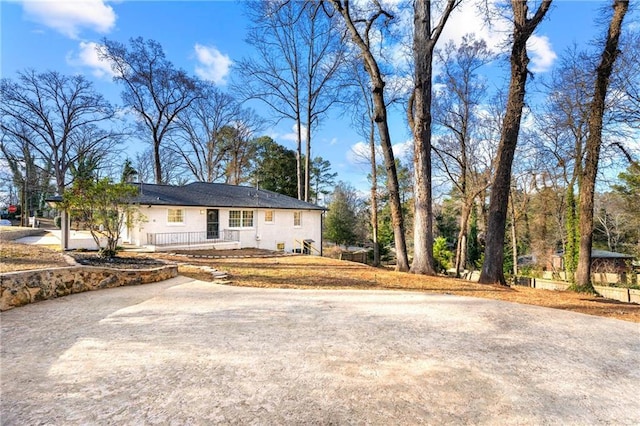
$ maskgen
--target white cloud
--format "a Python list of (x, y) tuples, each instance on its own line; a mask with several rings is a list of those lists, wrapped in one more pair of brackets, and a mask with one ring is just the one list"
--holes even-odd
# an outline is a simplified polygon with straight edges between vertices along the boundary
[(196, 44), (194, 48), (199, 65), (196, 65), (195, 71), (196, 75), (203, 79), (212, 81), (217, 84), (225, 84), (232, 62), (229, 56), (221, 53), (215, 46), (207, 46)]
[(354, 165), (361, 165), (369, 163), (370, 165), (370, 151), (369, 144), (361, 141), (351, 146), (346, 155), (348, 163)]
[(540, 73), (549, 71), (557, 58), (557, 54), (555, 53), (547, 36), (542, 36), (532, 35), (527, 43), (527, 49), (531, 56), (531, 71)]
[[(472, 3), (468, 3), (466, 7), (459, 7), (452, 13), (448, 22), (438, 43), (438, 47), (443, 47), (449, 40), (459, 44), (464, 36), (471, 33), (486, 41), (488, 47), (496, 53), (509, 53), (511, 46), (509, 41), (512, 31), (512, 23), (504, 13), (495, 13), (489, 26), (483, 11)], [(532, 35), (527, 43), (527, 48), (531, 58), (531, 71), (539, 73), (549, 71), (557, 58), (550, 41), (547, 36)], [(496, 11), (505, 6), (494, 1), (488, 1), (489, 8)]]
[[(370, 148), (368, 143), (360, 141), (352, 145), (346, 154), (347, 162), (353, 165), (362, 165), (370, 162)], [(395, 158), (404, 162), (408, 161), (412, 158), (413, 152), (413, 139), (409, 139), (405, 141), (392, 146), (392, 148)], [(378, 145), (376, 148), (376, 154), (377, 162), (383, 162), (383, 155), (381, 147)]]
[(402, 161), (408, 161), (412, 158), (413, 154), (413, 149), (414, 143), (412, 139), (407, 140), (397, 144), (392, 145), (392, 149), (394, 154), (394, 157)]
[(23, 0), (23, 9), (28, 19), (42, 24), (48, 27), (52, 28), (70, 38), (77, 39), (80, 31), (83, 28), (89, 29), (99, 33), (108, 33), (115, 26), (116, 15), (113, 9), (106, 4), (104, 0), (41, 0), (35, 1)]
[(68, 64), (74, 66), (80, 66), (92, 68), (92, 74), (96, 77), (110, 79), (115, 75), (108, 61), (100, 59), (98, 55), (98, 50), (101, 46), (94, 42), (80, 42), (77, 56), (74, 51), (69, 53), (66, 58)]
[[(282, 134), (278, 135), (273, 139), (281, 139), (283, 140), (292, 142), (297, 143), (298, 138), (297, 133), (297, 126), (298, 125), (294, 124), (290, 133)], [(307, 127), (302, 125), (301, 130), (301, 139), (302, 141), (306, 140), (307, 134)]]
[[(441, 37), (438, 42), (438, 47), (443, 47), (449, 40), (459, 44), (464, 36), (471, 33), (475, 34), (477, 38), (484, 39), (487, 43), (488, 47), (496, 52), (504, 49), (506, 41), (510, 33), (511, 25), (507, 19), (499, 16), (494, 17), (489, 26), (485, 16), (480, 7), (475, 2), (471, 2), (462, 5), (453, 11), (446, 24)], [(491, 1), (487, 3), (491, 9), (496, 8)]]

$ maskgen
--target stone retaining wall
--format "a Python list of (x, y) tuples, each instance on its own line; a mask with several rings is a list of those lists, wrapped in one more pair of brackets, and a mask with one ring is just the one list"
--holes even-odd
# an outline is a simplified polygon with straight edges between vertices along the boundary
[[(635, 303), (640, 304), (640, 290), (620, 287), (614, 287), (594, 285), (594, 288), (599, 295), (605, 298), (630, 303)], [(517, 277), (515, 284), (534, 288), (559, 291), (567, 290), (570, 284), (566, 282), (558, 282), (539, 278)]]
[(614, 287), (598, 286), (594, 285), (594, 289), (595, 289), (597, 293), (606, 298), (620, 301), (630, 303), (635, 303), (640, 304), (640, 290), (634, 289)]
[(4, 229), (0, 233), (0, 241), (11, 241), (19, 239), (24, 237), (38, 235), (43, 235), (47, 230), (36, 228), (16, 227), (10, 230)]
[(533, 280), (533, 287), (538, 289), (542, 289), (558, 291), (563, 291), (567, 290), (570, 284), (565, 282), (559, 282), (537, 278)]
[(152, 283), (178, 276), (177, 265), (167, 265), (156, 268), (148, 269), (115, 269), (99, 267), (77, 266), (6, 273), (0, 275), (0, 311), (43, 300), (51, 299), (76, 293), (114, 287)]

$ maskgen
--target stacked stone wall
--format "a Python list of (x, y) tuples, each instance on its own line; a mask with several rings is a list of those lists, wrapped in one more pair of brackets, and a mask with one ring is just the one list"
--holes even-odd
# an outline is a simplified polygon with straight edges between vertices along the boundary
[(98, 267), (78, 266), (5, 273), (0, 275), (0, 311), (6, 310), (32, 303), (64, 296), (71, 294), (114, 287), (152, 283), (178, 276), (177, 265), (167, 265), (161, 267), (149, 269), (115, 269)]
[(44, 235), (47, 231), (43, 229), (33, 228), (20, 227), (16, 227), (11, 229), (3, 229), (0, 233), (0, 241), (11, 241), (30, 236)]

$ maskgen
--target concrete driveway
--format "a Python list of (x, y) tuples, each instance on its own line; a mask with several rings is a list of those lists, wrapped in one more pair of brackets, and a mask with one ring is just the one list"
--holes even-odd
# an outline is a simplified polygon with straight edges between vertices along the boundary
[(1, 424), (6, 425), (43, 424), (424, 424), (640, 424), (640, 328), (638, 324), (549, 309), (479, 299), (408, 292), (278, 290), (226, 287), (180, 277), (161, 283), (78, 294), (1, 313)]

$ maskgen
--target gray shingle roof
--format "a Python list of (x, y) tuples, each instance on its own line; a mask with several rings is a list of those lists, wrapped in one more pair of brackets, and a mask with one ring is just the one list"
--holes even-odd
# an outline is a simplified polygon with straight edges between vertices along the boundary
[(591, 257), (594, 258), (627, 258), (629, 259), (634, 257), (631, 255), (620, 253), (613, 252), (604, 250), (598, 250), (594, 249), (591, 253)]
[(150, 184), (139, 184), (140, 190), (140, 195), (131, 201), (137, 204), (147, 205), (187, 206), (208, 207), (259, 208), (305, 210), (324, 210), (324, 208), (288, 196), (265, 190), (244, 186), (239, 186), (217, 183), (194, 182), (183, 186), (160, 185)]

